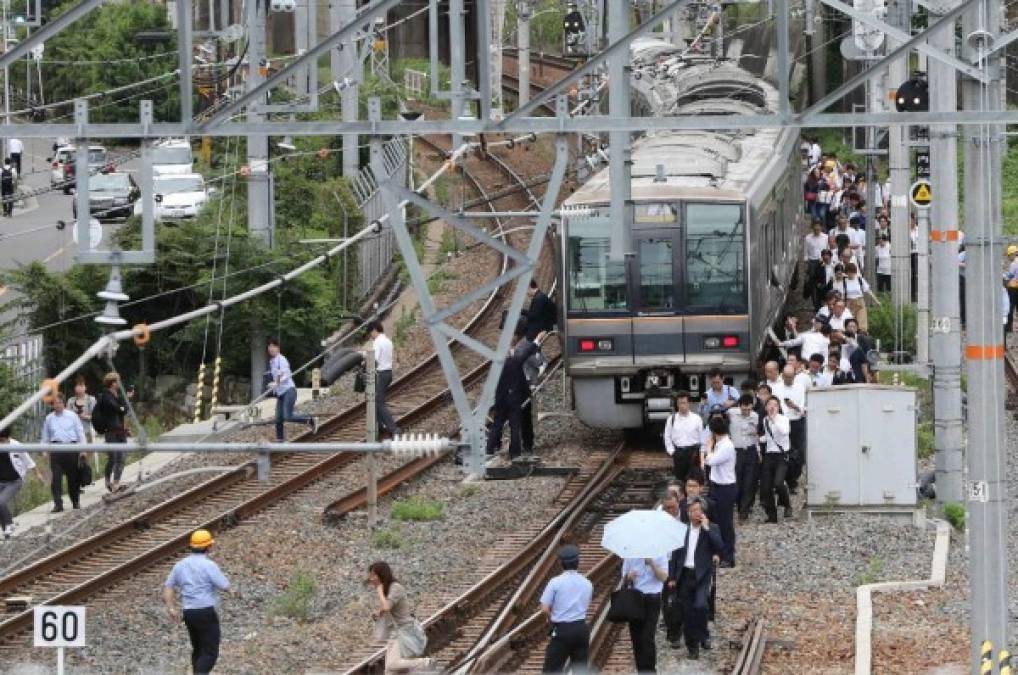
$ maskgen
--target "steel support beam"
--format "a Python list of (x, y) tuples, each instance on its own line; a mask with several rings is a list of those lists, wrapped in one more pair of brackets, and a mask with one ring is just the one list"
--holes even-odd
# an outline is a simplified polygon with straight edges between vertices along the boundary
[(179, 81), (181, 122), (187, 122), (193, 119), (192, 59), (193, 55), (192, 35), (193, 23), (193, 9), (191, 0), (177, 0), (176, 4), (177, 18), (177, 41), (179, 68)]
[[(890, 206), (892, 280), (891, 292), (894, 306), (900, 309), (912, 304), (910, 241), (909, 233), (910, 213), (908, 194), (911, 181), (910, 160), (910, 150), (906, 143), (909, 126), (900, 121), (888, 127), (888, 166), (891, 189)], [(900, 54), (889, 63), (887, 90), (895, 89), (908, 78), (908, 54)], [(900, 27), (907, 28), (911, 23), (910, 2), (894, 2), (888, 8), (888, 20)], [(887, 35), (888, 48), (905, 32), (900, 30), (895, 32), (895, 36)], [(874, 229), (870, 228), (866, 237), (871, 239)], [(867, 258), (865, 264), (870, 265), (876, 262)], [(896, 343), (895, 350), (902, 350), (903, 346)], [(889, 103), (884, 99), (885, 106)]]
[[(854, 76), (797, 115), (797, 119), (801, 121), (808, 119), (812, 114), (822, 111), (845, 96), (872, 77), (873, 73), (888, 66), (900, 57), (906, 55), (914, 48), (926, 43), (932, 33), (942, 26), (951, 24), (962, 15), (965, 9), (973, 5), (978, 0), (964, 0), (961, 4), (944, 15), (926, 29), (908, 39), (879, 60), (869, 64)], [(985, 80), (985, 76), (980, 72), (979, 80)]]
[(103, 4), (103, 0), (83, 0), (81, 2), (51, 21), (7, 51), (0, 55), (0, 69), (9, 66), (28, 54), (36, 46), (53, 37)]
[[(849, 16), (854, 20), (883, 32), (888, 39), (901, 43), (907, 43), (912, 36), (902, 27), (894, 26), (877, 18), (870, 13), (861, 11), (838, 0), (820, 0), (825, 4)], [(925, 39), (914, 45), (915, 49), (928, 57), (949, 65), (968, 76), (983, 82), (987, 82), (987, 76), (976, 67), (930, 46)], [(919, 34), (928, 37), (931, 27)]]
[[(626, 255), (632, 253), (631, 233), (632, 213), (631, 203), (632, 199), (630, 133), (622, 129), (609, 132), (610, 215), (611, 221), (609, 259), (615, 261), (623, 261)], [(610, 2), (607, 13), (609, 42), (615, 45), (626, 45), (625, 49), (614, 49), (608, 59), (609, 103), (609, 116), (617, 121), (631, 116), (631, 92), (630, 54), (628, 38), (630, 4), (626, 2)]]
[(505, 131), (511, 121), (524, 117), (568, 89), (570, 85), (600, 68), (602, 63), (618, 51), (622, 51), (629, 62), (629, 46), (633, 39), (647, 32), (668, 19), (671, 14), (693, 0), (674, 0), (650, 19), (627, 33), (626, 35), (591, 58), (583, 65), (542, 92), (538, 97), (523, 105), (490, 130), (495, 131)]
[(204, 133), (221, 124), (243, 108), (257, 101), (273, 88), (298, 73), (307, 63), (316, 64), (318, 58), (326, 53), (335, 45), (354, 36), (359, 27), (372, 21), (377, 17), (384, 16), (387, 11), (399, 4), (400, 0), (375, 0), (377, 1), (363, 8), (354, 22), (346, 25), (321, 41), (302, 55), (292, 61), (289, 65), (247, 91), (239, 98), (222, 108), (205, 122), (197, 126), (195, 133)]
[[(787, 0), (774, 0), (774, 10), (777, 19), (776, 24), (777, 38), (776, 42), (777, 72), (776, 76), (779, 94), (779, 116), (784, 119), (788, 118), (790, 111), (789, 86), (790, 88), (789, 57), (790, 48), (789, 21)], [(723, 16), (720, 21), (723, 23)]]

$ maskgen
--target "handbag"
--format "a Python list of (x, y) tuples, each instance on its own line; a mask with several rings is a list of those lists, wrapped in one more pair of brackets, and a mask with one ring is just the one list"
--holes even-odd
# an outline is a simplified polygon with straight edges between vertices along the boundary
[(421, 657), (424, 653), (427, 646), (427, 637), (421, 622), (414, 617), (412, 622), (406, 623), (397, 628), (397, 640), (399, 645), (401, 656), (405, 659)]
[(79, 457), (77, 471), (78, 483), (80, 487), (85, 487), (90, 486), (93, 482), (93, 474), (92, 469), (86, 458)]
[(276, 397), (275, 386), (275, 381), (271, 371), (266, 371), (263, 373), (262, 386), (262, 391), (267, 397), (272, 398)]
[(366, 372), (362, 369), (356, 372), (354, 376), (353, 387), (354, 392), (358, 393), (362, 393), (366, 391)]
[(633, 588), (631, 582), (627, 581), (619, 588), (612, 592), (610, 600), (610, 605), (607, 617), (610, 622), (617, 623), (624, 623), (642, 620), (645, 614), (643, 594)]

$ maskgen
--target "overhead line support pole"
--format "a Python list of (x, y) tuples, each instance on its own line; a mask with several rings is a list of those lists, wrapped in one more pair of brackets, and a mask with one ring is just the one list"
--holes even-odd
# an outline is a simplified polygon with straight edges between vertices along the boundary
[[(971, 598), (970, 672), (981, 672), (982, 642), (988, 641), (992, 650), (1007, 650), (1009, 645), (1008, 526), (1008, 485), (1006, 473), (1004, 356), (1002, 267), (1001, 166), (1004, 127), (989, 123), (978, 126), (966, 126), (963, 131), (965, 167), (964, 180), (966, 239), (966, 310), (965, 314), (968, 397), (967, 494)], [(1001, 105), (1002, 52), (986, 55), (1001, 29), (1001, 0), (984, 0), (964, 13), (961, 32), (964, 60), (979, 63), (990, 78), (988, 86), (967, 78), (961, 81), (964, 111), (1000, 111)]]
[(192, 74), (192, 66), (193, 46), (192, 42), (193, 10), (191, 0), (177, 0), (176, 4), (177, 16), (177, 42), (179, 61), (179, 78), (181, 123), (190, 123), (193, 117)]
[[(894, 307), (901, 311), (912, 304), (910, 238), (909, 240), (910, 215), (908, 192), (911, 181), (910, 162), (910, 150), (907, 144), (909, 124), (900, 122), (888, 128), (888, 162), (891, 188), (890, 219), (891, 226), (892, 294)], [(888, 71), (888, 89), (895, 89), (908, 78), (908, 56), (903, 54), (890, 63)], [(910, 25), (910, 2), (899, 1), (889, 5), (888, 22), (903, 31)], [(875, 260), (865, 259), (864, 265), (875, 265)], [(870, 228), (866, 238), (872, 238), (875, 228)], [(895, 350), (902, 350), (904, 345), (895, 343)], [(890, 42), (892, 38), (889, 34), (886, 39)]]
[[(633, 251), (629, 232), (632, 219), (631, 153), (630, 148), (631, 134), (623, 129), (609, 132), (610, 210), (612, 226), (610, 230), (610, 260), (620, 261)], [(615, 49), (608, 58), (609, 96), (609, 116), (615, 119), (623, 119), (631, 116), (630, 85), (630, 50), (627, 44), (626, 49)], [(630, 4), (626, 2), (610, 2), (608, 11), (609, 42), (618, 44), (623, 42), (629, 30), (629, 18)]]

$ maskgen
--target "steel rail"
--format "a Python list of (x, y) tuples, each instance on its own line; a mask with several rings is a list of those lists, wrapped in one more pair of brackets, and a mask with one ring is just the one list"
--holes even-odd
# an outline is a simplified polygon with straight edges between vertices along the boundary
[(764, 653), (766, 649), (766, 640), (765, 623), (762, 618), (757, 617), (750, 621), (745, 633), (741, 649), (732, 670), (732, 675), (757, 675), (760, 671)]

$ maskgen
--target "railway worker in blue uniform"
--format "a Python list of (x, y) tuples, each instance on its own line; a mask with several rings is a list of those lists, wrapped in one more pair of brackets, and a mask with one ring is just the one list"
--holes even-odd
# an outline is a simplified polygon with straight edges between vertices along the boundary
[(702, 420), (699, 415), (690, 411), (689, 393), (685, 391), (679, 391), (675, 396), (676, 412), (667, 419), (663, 436), (666, 451), (673, 459), (673, 470), (675, 478), (684, 483), (690, 470), (699, 465), (699, 454), (703, 424)]
[(559, 559), (564, 571), (549, 581), (540, 599), (542, 612), (547, 616), (551, 625), (550, 637), (546, 650), (542, 673), (563, 673), (567, 662), (574, 673), (587, 671), (590, 630), (586, 620), (586, 614), (592, 598), (593, 586), (587, 578), (578, 572), (579, 562), (579, 549), (573, 545), (566, 545), (559, 550)]
[(215, 563), (208, 558), (208, 551), (214, 542), (210, 532), (201, 528), (191, 534), (189, 544), (191, 553), (188, 557), (176, 563), (164, 584), (163, 599), (171, 619), (176, 620), (181, 616), (176, 607), (176, 594), (179, 590), (183, 614), (183, 620), (187, 628), (192, 646), (191, 662), (194, 674), (210, 673), (218, 658), (220, 642), (220, 624), (216, 610), (219, 592), (228, 590), (231, 584)]
[(510, 430), (510, 439), (509, 454), (511, 460), (520, 458), (522, 445), (521, 412), (522, 405), (530, 395), (530, 390), (524, 370), (524, 364), (537, 351), (546, 333), (539, 333), (534, 342), (524, 340), (524, 331), (519, 324), (514, 331), (511, 348), (496, 387), (493, 420), (488, 436), (486, 451), (487, 455), (494, 455), (501, 444), (501, 438), (504, 427), (508, 423)]

